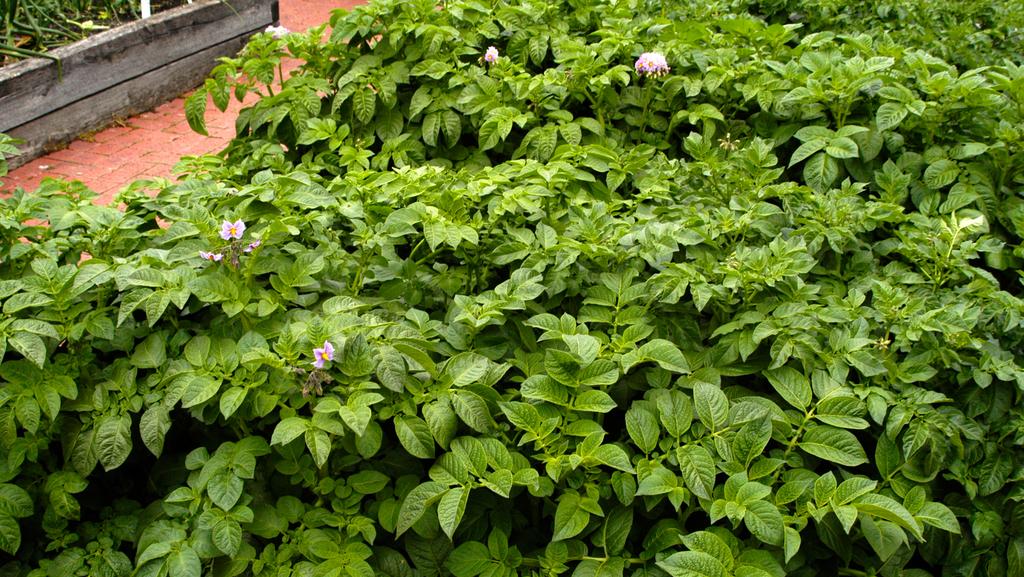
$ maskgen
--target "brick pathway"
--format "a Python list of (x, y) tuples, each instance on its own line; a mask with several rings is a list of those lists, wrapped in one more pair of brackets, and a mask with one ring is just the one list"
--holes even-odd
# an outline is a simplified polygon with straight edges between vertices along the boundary
[[(34, 190), (44, 177), (57, 177), (80, 181), (101, 195), (97, 202), (108, 203), (125, 186), (136, 179), (154, 177), (171, 177), (171, 169), (182, 156), (205, 154), (222, 150), (233, 135), (234, 122), (241, 105), (235, 100), (223, 114), (210, 104), (206, 118), (209, 137), (193, 133), (185, 119), (183, 104), (186, 94), (153, 110), (128, 119), (116, 121), (109, 127), (95, 133), (83, 135), (63, 149), (36, 159), (12, 171), (3, 179), (2, 190), (12, 190), (17, 187)], [(355, 7), (365, 0), (280, 0), (281, 24), (291, 30), (299, 31), (327, 22), (333, 9)]]

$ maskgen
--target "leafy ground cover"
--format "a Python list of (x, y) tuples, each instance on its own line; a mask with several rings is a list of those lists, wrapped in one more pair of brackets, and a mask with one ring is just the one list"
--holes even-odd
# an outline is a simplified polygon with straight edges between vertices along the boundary
[[(12, 575), (543, 576), (911, 576), (1024, 574), (1021, 257), (1024, 69), (1008, 60), (959, 69), (911, 42), (774, 23), (711, 3), (581, 0), (506, 2), (390, 0), (336, 15), (328, 43), (320, 33), (258, 35), (239, 58), (224, 60), (187, 108), (198, 131), (208, 96), (218, 107), (253, 90), (264, 96), (239, 116), (239, 136), (223, 155), (186, 160), (183, 183), (142, 182), (120, 195), (124, 208), (94, 206), (82, 186), (52, 181), (0, 204), (4, 361), (0, 366), (0, 548), (12, 557), (3, 570)], [(297, 74), (273, 88), (280, 59), (288, 54), (306, 61)]]

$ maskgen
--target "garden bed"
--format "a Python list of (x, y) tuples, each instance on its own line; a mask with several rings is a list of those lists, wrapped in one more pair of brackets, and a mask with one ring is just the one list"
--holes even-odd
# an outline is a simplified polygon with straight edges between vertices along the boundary
[(51, 52), (60, 62), (35, 57), (0, 69), (0, 130), (23, 140), (22, 153), (11, 161), (13, 167), (22, 164), (86, 131), (103, 126), (115, 117), (130, 115), (147, 110), (199, 84), (218, 58), (236, 53), (251, 35), (278, 21), (278, 0), (198, 0), (192, 4), (172, 9), (149, 18), (120, 26)]

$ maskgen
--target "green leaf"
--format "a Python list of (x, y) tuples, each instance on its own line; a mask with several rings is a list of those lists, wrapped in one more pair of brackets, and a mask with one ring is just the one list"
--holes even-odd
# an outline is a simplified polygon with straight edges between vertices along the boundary
[(38, 367), (43, 367), (46, 357), (46, 347), (44, 341), (38, 336), (34, 334), (24, 332), (20, 332), (8, 337), (7, 343), (15, 350)]
[(698, 382), (694, 387), (694, 404), (698, 417), (705, 426), (713, 432), (721, 430), (728, 422), (729, 408), (729, 403), (727, 398), (720, 388), (714, 385), (702, 382)]
[(1024, 538), (1018, 537), (1009, 542), (1007, 548), (1007, 577), (1024, 577)]
[[(358, 436), (363, 435), (372, 417), (372, 410), (367, 406), (358, 406), (354, 407), (348, 406), (339, 406), (337, 413), (345, 424)], [(352, 404), (352, 397), (350, 397), (349, 404)]]
[(651, 453), (657, 446), (660, 435), (660, 429), (657, 416), (653, 411), (644, 406), (635, 403), (626, 413), (625, 420), (627, 431), (633, 443), (645, 453)]
[(798, 446), (806, 452), (817, 457), (845, 466), (857, 466), (867, 462), (867, 456), (862, 446), (855, 436), (848, 431), (824, 425), (820, 425), (806, 430)]
[(763, 453), (771, 438), (772, 428), (770, 418), (766, 417), (747, 422), (737, 433), (732, 442), (732, 450), (734, 459), (746, 469), (755, 458)]
[(929, 165), (925, 170), (923, 178), (925, 183), (929, 188), (937, 190), (943, 188), (956, 180), (959, 175), (959, 167), (956, 162), (946, 159), (941, 159)]
[(421, 85), (414, 93), (410, 101), (408, 114), (410, 119), (414, 119), (418, 115), (431, 104), (434, 100), (431, 89), (432, 87), (428, 85)]
[(374, 350), (370, 347), (364, 335), (360, 333), (348, 338), (345, 342), (339, 367), (345, 375), (352, 377), (360, 377), (372, 374), (376, 368), (377, 361)]
[(310, 428), (305, 431), (305, 443), (311, 454), (317, 467), (322, 469), (327, 461), (330, 455), (332, 443), (328, 433), (322, 430)]
[(226, 419), (231, 417), (241, 406), (244, 402), (248, 393), (248, 389), (238, 386), (233, 386), (226, 390), (221, 396), (219, 402), (219, 409), (222, 416)]
[(97, 457), (107, 472), (122, 465), (128, 457), (132, 449), (131, 428), (131, 418), (126, 415), (113, 415), (102, 418), (96, 428), (94, 443)]
[(778, 367), (764, 372), (769, 382), (781, 397), (792, 406), (802, 411), (806, 411), (812, 400), (812, 391), (809, 380), (804, 374), (788, 366)]
[(368, 124), (374, 115), (377, 96), (369, 87), (361, 87), (354, 92), (352, 101), (353, 109), (356, 118), (364, 124)]
[(610, 395), (601, 390), (589, 390), (578, 395), (573, 403), (573, 409), (577, 411), (586, 412), (607, 413), (615, 409), (617, 405)]
[(168, 558), (169, 577), (202, 577), (202, 567), (199, 556), (192, 548), (186, 545), (176, 552), (170, 554)]
[(170, 541), (156, 541), (146, 547), (138, 557), (138, 567), (141, 567), (147, 563), (167, 556), (171, 551), (175, 544)]
[(613, 468), (629, 473), (633, 473), (634, 471), (627, 454), (622, 448), (617, 445), (602, 445), (595, 450), (591, 456), (600, 463)]
[(690, 373), (688, 361), (676, 345), (670, 341), (662, 339), (653, 339), (638, 348), (622, 356), (620, 360), (623, 373), (627, 372), (633, 367), (644, 362), (655, 362), (662, 368), (669, 371), (679, 373)]
[(840, 395), (830, 397), (819, 402), (815, 408), (815, 418), (822, 422), (835, 427), (850, 429), (867, 429), (870, 425), (863, 417), (866, 413), (864, 402), (852, 395)]
[(398, 519), (395, 532), (396, 536), (400, 536), (415, 524), (421, 518), (428, 507), (439, 499), (448, 489), (445, 485), (431, 481), (423, 483), (412, 489), (403, 501), (398, 514)]
[(438, 138), (440, 131), (442, 114), (439, 112), (433, 112), (425, 116), (421, 125), (421, 136), (425, 144), (429, 146), (437, 146)]
[(794, 152), (791, 156), (788, 166), (791, 167), (803, 160), (820, 151), (825, 147), (828, 141), (820, 138), (803, 142)]
[(857, 158), (859, 155), (858, 145), (853, 140), (847, 137), (838, 137), (831, 140), (825, 148), (825, 153), (834, 158), (840, 159), (843, 158)]
[(15, 403), (14, 412), (18, 420), (27, 432), (34, 434), (37, 432), (41, 421), (41, 414), (39, 404), (35, 399), (28, 396), (19, 396)]
[(839, 177), (840, 166), (837, 160), (822, 152), (813, 155), (808, 162), (804, 165), (803, 174), (804, 182), (810, 187), (816, 191), (823, 192), (829, 189), (833, 182)]
[(427, 404), (422, 407), (423, 416), (426, 423), (438, 445), (443, 448), (447, 449), (452, 440), (455, 436), (458, 426), (458, 419), (449, 402), (436, 401)]
[(0, 550), (7, 552), (11, 555), (15, 555), (20, 547), (21, 541), (21, 535), (20, 528), (16, 520), (11, 516), (4, 514), (0, 514)]
[(79, 520), (81, 511), (80, 505), (76, 498), (66, 491), (62, 489), (55, 489), (50, 492), (49, 501), (57, 515), (63, 518), (71, 520)]
[(184, 108), (186, 120), (192, 130), (204, 136), (209, 136), (205, 124), (205, 114), (207, 103), (207, 91), (205, 87), (200, 87), (184, 100)]
[(669, 390), (658, 396), (655, 400), (662, 425), (672, 438), (678, 438), (688, 430), (692, 423), (693, 415), (693, 405), (689, 397), (680, 390)]
[(624, 551), (634, 520), (634, 512), (631, 508), (619, 506), (612, 510), (605, 520), (600, 533), (600, 544), (604, 549), (607, 555), (619, 555)]
[(454, 532), (458, 526), (465, 512), (470, 490), (464, 487), (455, 487), (450, 489), (443, 495), (438, 503), (437, 511), (439, 523), (442, 529), (449, 539), (453, 538)]
[(271, 445), (282, 445), (287, 444), (305, 433), (309, 427), (309, 421), (301, 417), (289, 417), (280, 421), (276, 426), (272, 435), (271, 441)]
[(588, 525), (591, 514), (582, 508), (580, 497), (574, 493), (564, 493), (560, 499), (555, 513), (553, 541), (560, 541), (573, 538), (581, 533)]
[(207, 493), (215, 505), (226, 511), (230, 511), (238, 501), (242, 494), (244, 486), (243, 481), (228, 469), (222, 469), (211, 477), (206, 487)]
[(854, 504), (858, 511), (879, 518), (893, 522), (909, 532), (919, 540), (923, 540), (922, 529), (915, 519), (903, 505), (889, 497), (875, 493), (869, 493), (860, 497)]
[(390, 481), (390, 477), (377, 471), (369, 470), (363, 470), (347, 478), (346, 484), (358, 493), (365, 495), (375, 494), (381, 491)]
[(573, 334), (569, 335), (563, 334), (561, 338), (566, 345), (570, 352), (574, 354), (582, 365), (586, 365), (592, 362), (596, 359), (600, 349), (600, 341), (596, 338), (590, 335)]
[(730, 574), (723, 563), (713, 556), (707, 553), (699, 551), (686, 551), (673, 554), (655, 563), (672, 577), (726, 577)]
[(888, 561), (899, 549), (907, 544), (906, 534), (900, 527), (893, 523), (882, 520), (874, 520), (869, 517), (861, 516), (860, 521), (862, 533), (874, 551), (883, 562)]
[(3, 306), (3, 312), (8, 315), (11, 315), (27, 308), (48, 306), (55, 300), (51, 297), (40, 293), (32, 292), (22, 292), (10, 296)]
[(153, 333), (141, 344), (137, 345), (131, 358), (132, 365), (139, 368), (158, 368), (163, 366), (167, 360), (165, 339), (166, 337), (164, 333)]
[(445, 561), (445, 565), (455, 577), (475, 577), (481, 574), (494, 564), (487, 548), (484, 544), (474, 541), (469, 541), (460, 545), (451, 552)]
[(475, 353), (461, 353), (452, 357), (445, 365), (443, 374), (451, 379), (452, 386), (457, 387), (465, 387), (481, 380), (487, 373), (489, 366), (489, 362), (487, 358)]
[(840, 505), (845, 505), (851, 503), (857, 498), (873, 490), (877, 487), (877, 481), (863, 477), (852, 477), (843, 481), (833, 492), (830, 500), (833, 504)]
[(908, 110), (902, 103), (887, 102), (880, 105), (875, 116), (876, 126), (879, 131), (889, 130), (899, 125), (908, 114)]
[[(477, 394), (467, 390), (452, 390), (451, 395), (452, 405), (459, 418), (477, 432), (486, 434), (490, 431), (494, 422), (490, 414), (486, 401)], [(424, 422), (423, 427), (427, 432), (427, 436), (430, 440), (430, 452), (433, 452), (433, 439), (427, 426)]]
[(191, 408), (206, 402), (215, 396), (220, 389), (222, 382), (218, 379), (206, 374), (195, 374), (188, 379), (188, 383), (182, 395), (181, 402), (183, 408)]
[(698, 497), (704, 499), (711, 499), (714, 486), (714, 480), (717, 472), (711, 454), (703, 447), (699, 445), (684, 445), (676, 451), (682, 478), (687, 488)]
[(212, 541), (217, 548), (226, 555), (233, 557), (238, 553), (242, 543), (242, 531), (239, 523), (232, 519), (223, 518), (214, 525), (211, 532)]
[(165, 437), (171, 426), (171, 421), (168, 410), (162, 405), (158, 404), (147, 409), (141, 417), (139, 426), (141, 438), (144, 444), (154, 456), (159, 457), (162, 453)]
[(918, 522), (933, 526), (948, 532), (959, 535), (960, 533), (960, 525), (952, 511), (944, 504), (937, 502), (927, 502), (914, 516)]
[(734, 567), (735, 561), (732, 551), (728, 544), (715, 534), (707, 531), (696, 531), (682, 536), (682, 541), (685, 546), (692, 551), (705, 553), (713, 557), (720, 562), (727, 571), (731, 571)]
[(650, 474), (643, 478), (636, 490), (636, 496), (655, 495), (660, 495), (668, 493), (678, 486), (678, 482), (674, 474), (664, 467), (656, 466)]
[(978, 489), (980, 495), (985, 496), (993, 494), (1000, 490), (1004, 486), (1013, 470), (1012, 457), (1005, 452), (1000, 452), (988, 455), (977, 467)]
[(445, 135), (446, 140), (449, 146), (453, 146), (458, 143), (462, 130), (462, 115), (459, 114), (452, 110), (447, 110), (443, 112), (441, 120), (441, 127), (442, 131)]
[(776, 506), (766, 501), (758, 500), (746, 504), (746, 512), (744, 516), (745, 525), (753, 535), (763, 542), (771, 545), (782, 546), (784, 538), (783, 519), (781, 514)]
[(798, 553), (801, 545), (801, 540), (800, 533), (795, 529), (791, 527), (784, 527), (784, 561), (787, 563)]
[(394, 422), (396, 433), (402, 446), (413, 456), (424, 459), (433, 459), (435, 452), (434, 440), (426, 423), (417, 417), (395, 417)]
[(33, 512), (33, 504), (31, 498), (27, 492), (19, 486), (5, 483), (0, 485), (0, 515), (5, 515), (16, 518), (30, 517)]

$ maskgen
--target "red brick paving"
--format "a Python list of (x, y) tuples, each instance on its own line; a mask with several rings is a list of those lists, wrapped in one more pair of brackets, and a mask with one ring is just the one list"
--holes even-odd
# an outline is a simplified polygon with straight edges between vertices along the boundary
[[(3, 179), (1, 190), (12, 190), (19, 187), (30, 190), (36, 188), (44, 177), (58, 177), (80, 181), (99, 194), (98, 202), (106, 204), (123, 188), (135, 179), (159, 177), (173, 178), (171, 169), (182, 156), (212, 153), (223, 149), (233, 135), (233, 125), (242, 104), (232, 100), (227, 112), (222, 113), (209, 103), (206, 119), (210, 137), (194, 133), (186, 123), (183, 105), (185, 94), (150, 111), (122, 121), (117, 121), (107, 128), (72, 142), (66, 148), (36, 159), (12, 171)], [(337, 8), (349, 9), (365, 2), (361, 0), (280, 0), (281, 25), (293, 31), (299, 31), (328, 22), (331, 11)]]

